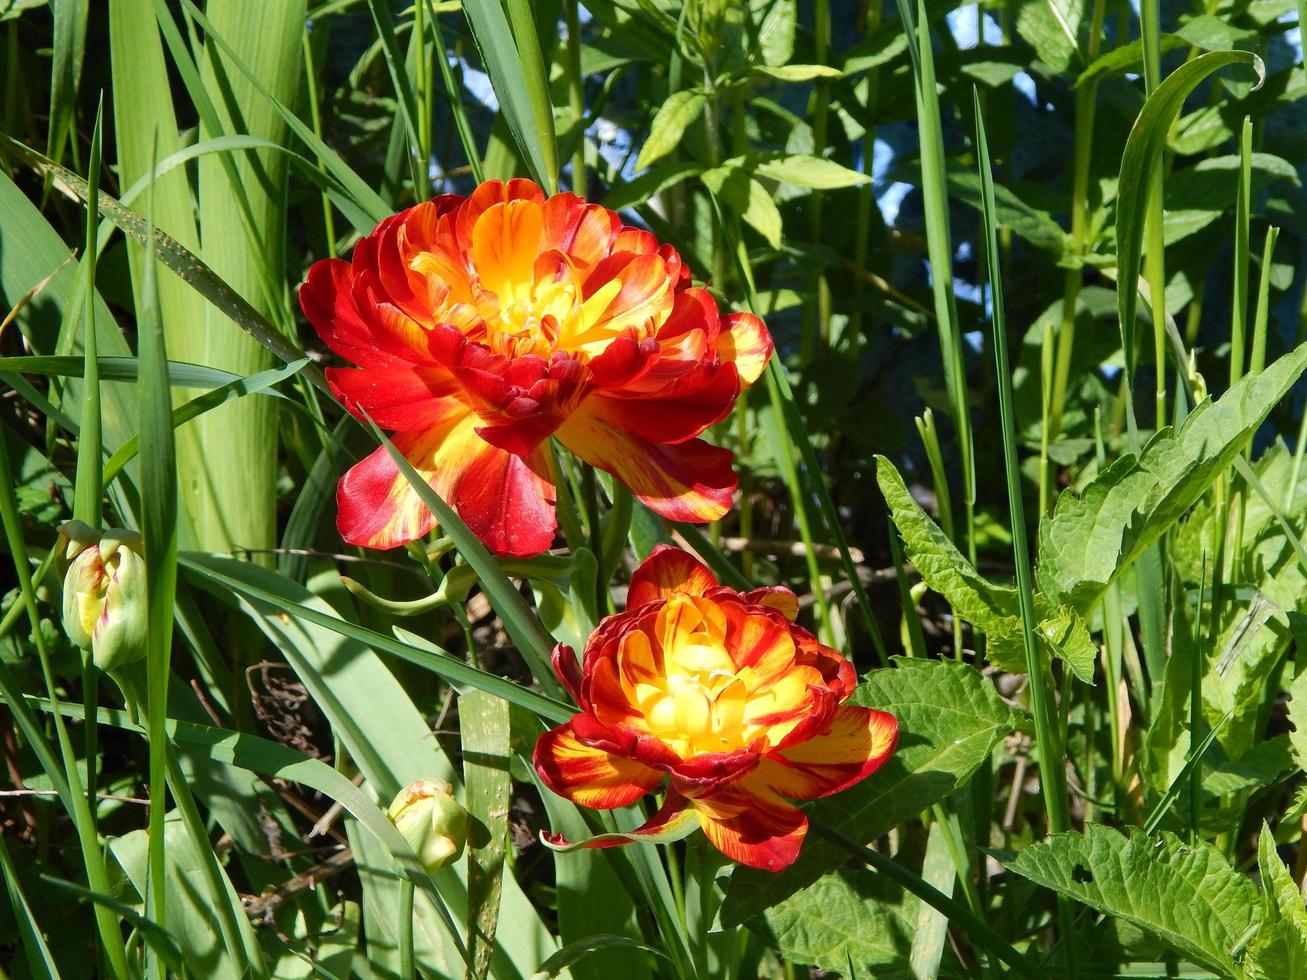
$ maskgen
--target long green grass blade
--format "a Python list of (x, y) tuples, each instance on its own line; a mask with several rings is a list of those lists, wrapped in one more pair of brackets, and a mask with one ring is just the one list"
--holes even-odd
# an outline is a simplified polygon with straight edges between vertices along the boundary
[[(96, 307), (94, 302), (84, 302), (84, 380), (74, 495), (74, 517), (93, 527), (100, 526), (102, 486), (101, 479), (102, 423), (97, 331), (95, 321)], [(87, 207), (84, 264), (87, 296), (93, 296), (95, 291), (98, 210)], [(88, 194), (94, 198), (98, 192), (100, 164), (103, 108), (101, 103), (92, 135), (88, 171)]]
[[(992, 172), (979, 89), (974, 90), (976, 144), (982, 192), (983, 241), (991, 293), (993, 344), (1010, 520), (1023, 638), (1036, 733), (1036, 744), (1041, 775), (1040, 784), (1051, 833), (1063, 833), (1070, 828), (1069, 809), (1064, 777), (1065, 759), (1054, 718), (1055, 704), (1048, 686), (1044, 659), (1034, 633), (1038, 622), (1034, 600), (1034, 582), (1027, 539), (1012, 390), (1002, 274), (999, 257)], [(1068, 973), (1075, 975), (1074, 922), (1069, 901), (1059, 896), (1059, 908)]]
[(3, 876), (13, 910), (13, 914), (31, 974), (35, 977), (43, 977), (47, 980), (58, 980), (60, 973), (23, 890), (3, 836), (0, 834), (0, 872)]
[(512, 29), (499, 0), (465, 0), (464, 10), (507, 124), (535, 180), (551, 195), (556, 190), (557, 154), (554, 139), (551, 109), (546, 126), (542, 129), (543, 111), (536, 115), (541, 98), (548, 105), (547, 79), (543, 78), (538, 44), (532, 27), (526, 47), (532, 39), (536, 45), (534, 60), (519, 48), (513, 29), (518, 26), (516, 16)]

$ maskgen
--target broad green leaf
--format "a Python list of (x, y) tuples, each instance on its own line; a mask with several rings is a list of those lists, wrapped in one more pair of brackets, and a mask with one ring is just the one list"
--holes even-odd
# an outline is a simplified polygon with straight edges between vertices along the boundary
[[(191, 975), (211, 977), (215, 980), (237, 980), (245, 974), (242, 965), (227, 954), (206, 890), (195, 883), (203, 880), (202, 858), (179, 816), (175, 811), (169, 814), (164, 826), (165, 884), (168, 915), (167, 929), (176, 939)], [(149, 832), (142, 829), (108, 840), (109, 850), (139, 895), (146, 896), (148, 887)]]
[(698, 119), (706, 102), (706, 95), (698, 88), (673, 92), (658, 109), (652, 121), (649, 134), (636, 160), (636, 170), (642, 170), (652, 165), (672, 151), (680, 144), (686, 129)]
[[(960, 663), (894, 658), (894, 667), (871, 671), (854, 694), (851, 702), (888, 711), (898, 719), (901, 743), (877, 773), (836, 796), (818, 801), (811, 810), (813, 816), (861, 842), (870, 841), (950, 795), (969, 779), (1003, 737), (1024, 723), (1022, 716), (1004, 703), (990, 681), (973, 668)], [(720, 917), (724, 927), (739, 924), (789, 897), (846, 861), (846, 853), (826, 840), (808, 839), (795, 865), (777, 874), (739, 867), (730, 876)]]
[(916, 922), (917, 900), (885, 876), (865, 868), (839, 868), (771, 908), (748, 924), (777, 947), (783, 962), (809, 965), (844, 975), (851, 963), (859, 976), (908, 977), (907, 963)]
[[(1090, 82), (1110, 76), (1127, 72), (1140, 72), (1143, 58), (1142, 39), (1138, 38), (1127, 43), (1114, 47), (1106, 53), (1101, 55), (1079, 74), (1075, 83), (1076, 88), (1082, 87)], [(1159, 43), (1160, 51), (1164, 54), (1179, 47), (1185, 46), (1185, 41), (1173, 34), (1160, 34)]]
[(1177, 36), (1195, 46), (1208, 51), (1221, 51), (1247, 46), (1258, 38), (1257, 32), (1233, 26), (1227, 19), (1208, 14), (1202, 14), (1188, 20), (1176, 30)]
[(1246, 52), (1209, 52), (1183, 65), (1166, 78), (1147, 99), (1128, 136), (1119, 173), (1119, 194), (1116, 211), (1118, 310), (1126, 359), (1127, 377), (1133, 375), (1134, 357), (1135, 315), (1138, 293), (1136, 285), (1139, 275), (1144, 227), (1152, 181), (1150, 177), (1159, 165), (1169, 130), (1188, 96), (1201, 82), (1220, 69), (1233, 64), (1246, 64), (1254, 69), (1259, 85), (1265, 74), (1265, 68), (1260, 58)]
[(797, 20), (797, 0), (771, 0), (767, 9), (758, 26), (758, 48), (764, 64), (773, 67), (786, 64), (793, 55)]
[(1040, 523), (1037, 580), (1045, 596), (1085, 613), (1093, 606), (1107, 586), (1194, 504), (1229, 465), (1270, 412), (1307, 367), (1306, 344), (1269, 365), (1262, 373), (1244, 377), (1218, 400), (1201, 402), (1177, 429), (1166, 428), (1158, 432), (1138, 454), (1126, 454), (1107, 467), (1078, 494), (1066, 492), (1059, 497), (1054, 514)]
[[(930, 588), (947, 598), (957, 614), (987, 634), (986, 658), (1004, 671), (1022, 673), (1026, 670), (1018, 592), (1013, 586), (991, 584), (971, 564), (913, 498), (890, 460), (877, 456), (877, 480), (904, 543), (907, 556)], [(1034, 631), (1052, 654), (1063, 658), (1081, 680), (1092, 684), (1097, 650), (1082, 619), (1073, 610), (1055, 606), (1037, 592), (1035, 609), (1040, 621)]]
[(464, 761), (465, 804), (470, 816), (468, 847), (468, 948), (476, 980), (481, 980), (488, 975), (499, 919), (512, 785), (510, 775), (510, 703), (479, 691), (473, 691), (459, 698), (459, 719)]
[(1300, 768), (1307, 772), (1307, 666), (1300, 666), (1289, 690), (1288, 720), (1292, 726), (1289, 736), (1294, 758)]
[(832, 79), (842, 77), (842, 72), (838, 69), (827, 65), (805, 64), (792, 64), (776, 66), (757, 66), (752, 69), (754, 74), (784, 82), (796, 82), (809, 81), (820, 78)]
[(1204, 842), (1186, 843), (1166, 831), (1150, 837), (1134, 827), (1125, 832), (1090, 823), (1084, 833), (1061, 834), (1027, 847), (1005, 865), (1009, 870), (1108, 915), (1125, 920), (1176, 950), (1194, 963), (1227, 977), (1246, 978), (1245, 950), (1262, 921), (1256, 886), (1247, 878), (1230, 867), (1219, 851)]
[(1257, 970), (1268, 980), (1278, 977), (1295, 977), (1307, 975), (1307, 914), (1301, 890), (1289, 870), (1276, 852), (1274, 836), (1267, 824), (1263, 823), (1258, 843), (1258, 866), (1263, 894), (1265, 920), (1250, 948)]
[(732, 162), (703, 173), (700, 178), (725, 206), (736, 213), (762, 236), (772, 248), (780, 248), (782, 229), (782, 217), (769, 191), (757, 180), (752, 178), (748, 169)]
[(845, 76), (860, 73), (890, 63), (908, 48), (908, 36), (897, 23), (885, 26), (850, 49), (843, 54), (842, 72)]
[(758, 176), (769, 178), (802, 187), (821, 190), (857, 186), (871, 182), (871, 176), (843, 166), (831, 160), (804, 154), (795, 154), (782, 157), (760, 160), (753, 169)]
[(1040, 61), (1057, 73), (1065, 72), (1081, 59), (1079, 37), (1082, 25), (1088, 18), (1088, 4), (1083, 0), (1021, 0), (1017, 8), (1016, 27), (1017, 33), (1032, 45)]

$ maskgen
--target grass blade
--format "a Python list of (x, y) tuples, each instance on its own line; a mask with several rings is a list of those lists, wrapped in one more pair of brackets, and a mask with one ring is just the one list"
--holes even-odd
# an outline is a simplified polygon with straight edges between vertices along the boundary
[[(73, 511), (74, 517), (93, 527), (100, 526), (102, 489), (101, 476), (102, 433), (98, 347), (95, 319), (95, 302), (84, 302), (85, 319), (83, 389)], [(99, 215), (95, 208), (87, 208), (85, 246), (83, 265), (86, 278), (86, 296), (93, 296), (95, 292), (97, 224)], [(94, 197), (98, 193), (99, 173), (101, 165), (101, 145), (103, 106), (101, 101), (92, 135), (88, 171), (88, 195)]]
[[(1024, 645), (1035, 726), (1041, 787), (1051, 833), (1062, 833), (1070, 829), (1069, 808), (1064, 775), (1065, 761), (1054, 720), (1053, 692), (1048, 691), (1044, 661), (1034, 633), (1037, 622), (1034, 600), (1034, 586), (1024, 511), (1009, 356), (1002, 275), (999, 259), (993, 182), (984, 120), (978, 88), (973, 90), (976, 122), (976, 144), (982, 192), (983, 242), (991, 291), (993, 343), (1011, 530)], [(1068, 973), (1075, 975), (1074, 922), (1070, 901), (1059, 895), (1059, 911)]]
[[(547, 81), (544, 77), (538, 42), (532, 26), (528, 41), (535, 40), (535, 55), (522, 51), (514, 37), (514, 29), (519, 27), (517, 14), (512, 29), (499, 0), (465, 0), (464, 10), (506, 122), (534, 179), (551, 195), (556, 189), (557, 159), (551, 108), (545, 124), (540, 99), (548, 108)], [(528, 81), (528, 72), (534, 76)]]

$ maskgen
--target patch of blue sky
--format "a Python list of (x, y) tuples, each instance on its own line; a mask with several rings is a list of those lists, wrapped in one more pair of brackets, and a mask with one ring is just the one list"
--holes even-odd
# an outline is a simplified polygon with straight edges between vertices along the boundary
[[(968, 5), (954, 10), (946, 15), (947, 25), (960, 50), (968, 50), (977, 47), (978, 6)], [(983, 40), (986, 45), (997, 46), (1003, 43), (1002, 28), (991, 15), (985, 14), (982, 21)]]

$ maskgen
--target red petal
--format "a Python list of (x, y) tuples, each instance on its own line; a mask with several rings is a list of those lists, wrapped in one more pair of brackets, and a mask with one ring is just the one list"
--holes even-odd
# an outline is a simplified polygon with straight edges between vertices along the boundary
[(761, 605), (779, 611), (791, 622), (796, 621), (799, 611), (798, 597), (789, 589), (783, 586), (771, 586), (752, 590), (742, 594), (745, 601), (751, 604)]
[(748, 781), (765, 783), (769, 790), (792, 799), (809, 800), (834, 794), (864, 779), (881, 766), (893, 751), (897, 741), (898, 727), (895, 718), (888, 713), (868, 708), (846, 705), (837, 709), (830, 724), (824, 732), (774, 753), (762, 762)]
[(779, 797), (765, 791), (755, 794), (742, 789), (742, 782), (720, 792), (692, 801), (704, 832), (717, 849), (731, 859), (748, 866), (774, 872), (784, 869), (796, 860), (807, 829), (807, 820), (803, 813)]
[(708, 590), (719, 587), (718, 581), (709, 569), (697, 558), (685, 551), (669, 545), (658, 545), (632, 575), (628, 591), (627, 606), (628, 610), (675, 594), (704, 595)]
[(621, 430), (589, 413), (588, 403), (563, 423), (557, 434), (563, 443), (584, 460), (615, 476), (656, 513), (670, 520), (703, 523), (721, 518), (729, 509), (738, 480), (731, 467), (731, 452), (696, 439), (674, 445), (657, 445)]
[(467, 413), (469, 407), (458, 396), (462, 388), (443, 368), (425, 367), (399, 362), (395, 366), (355, 369), (327, 368), (325, 374), (337, 398), (353, 413), (361, 418), (367, 413), (382, 428), (394, 431), (419, 431), (438, 427)]
[(588, 745), (578, 739), (571, 723), (566, 723), (541, 735), (536, 744), (533, 759), (535, 768), (547, 786), (557, 794), (578, 804), (598, 809), (610, 809), (631, 804), (657, 787), (663, 778), (663, 773), (636, 762)]
[(577, 703), (581, 703), (581, 683), (582, 679), (579, 661), (573, 648), (560, 643), (555, 646), (551, 653), (551, 665), (563, 686)]
[(624, 391), (602, 392), (587, 405), (587, 411), (612, 425), (649, 441), (659, 443), (680, 443), (696, 437), (729, 414), (740, 392), (740, 382), (733, 365), (706, 365), (678, 378), (656, 394), (628, 394)]
[[(553, 488), (543, 474), (544, 459), (523, 459), (485, 443), (474, 433), (475, 417), (469, 414), (447, 425), (419, 433), (399, 433), (394, 445), (495, 554), (517, 557), (537, 555), (551, 545), (554, 531)], [(338, 527), (343, 538), (351, 544), (382, 549), (394, 547), (425, 535), (435, 524), (434, 518), (392, 460), (384, 446), (346, 473), (338, 488)]]

